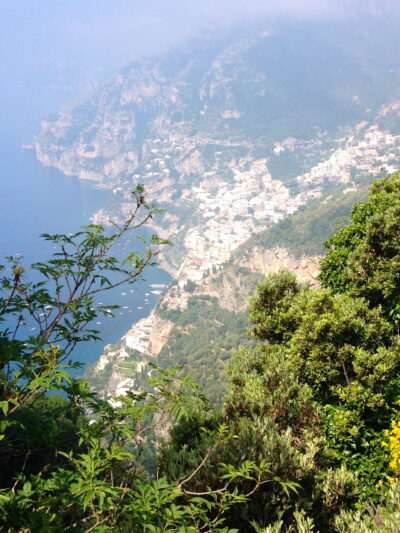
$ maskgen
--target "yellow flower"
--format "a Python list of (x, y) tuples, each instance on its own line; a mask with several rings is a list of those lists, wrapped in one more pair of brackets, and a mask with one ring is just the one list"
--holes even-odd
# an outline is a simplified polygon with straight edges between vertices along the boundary
[(395, 475), (396, 476), (386, 476), (390, 484), (398, 480), (400, 475), (400, 421), (396, 420), (392, 420), (391, 426), (391, 430), (385, 430), (384, 434), (388, 441), (384, 441), (380, 444), (384, 447), (387, 447), (389, 452), (389, 466)]

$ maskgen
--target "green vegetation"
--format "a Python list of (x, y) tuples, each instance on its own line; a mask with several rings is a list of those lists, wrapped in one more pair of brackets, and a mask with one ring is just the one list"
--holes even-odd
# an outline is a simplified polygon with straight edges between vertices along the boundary
[(175, 324), (169, 336), (167, 344), (163, 348), (158, 358), (158, 364), (164, 367), (179, 366), (197, 382), (201, 384), (203, 392), (215, 403), (221, 403), (221, 395), (227, 384), (227, 377), (224, 371), (225, 364), (232, 356), (233, 350), (237, 348), (240, 344), (248, 342), (246, 331), (248, 324), (246, 313), (235, 313), (220, 307), (216, 298), (204, 296), (194, 296), (189, 299), (188, 309), (180, 313), (175, 319)]
[[(274, 532), (295, 531), (346, 532), (350, 531), (395, 532), (399, 523), (398, 484), (400, 448), (399, 441), (400, 362), (397, 312), (393, 313), (392, 298), (383, 298), (387, 294), (394, 295), (399, 284), (395, 258), (399, 254), (395, 212), (400, 198), (400, 172), (392, 177), (377, 181), (372, 187), (369, 199), (353, 209), (350, 224), (330, 240), (334, 247), (322, 264), (321, 278), (326, 287), (316, 290), (297, 282), (293, 274), (283, 271), (266, 278), (251, 301), (249, 317), (253, 325), (250, 333), (259, 345), (240, 349), (229, 367), (230, 382), (221, 412), (195, 413), (175, 426), (170, 443), (164, 446), (159, 465), (169, 476), (182, 476), (198, 459), (197, 451), (207, 448), (208, 436), (202, 434), (200, 428), (223, 422), (235, 433), (235, 440), (215, 448), (209, 458), (210, 463), (193, 482), (193, 491), (216, 486), (215, 467), (221, 461), (227, 460), (237, 466), (244, 456), (258, 462), (268, 459), (273, 475), (302, 487), (285, 498), (276, 486), (267, 484), (242, 506), (227, 514), (227, 523), (245, 531)], [(355, 273), (355, 256), (361, 265), (363, 259), (371, 261), (370, 276), (362, 269)], [(372, 242), (383, 244), (383, 253), (364, 244), (369, 235)], [(378, 276), (390, 290), (371, 293), (370, 287), (379, 287)]]
[(400, 184), (400, 177), (399, 172), (390, 178), (379, 180), (371, 187), (369, 200), (354, 207), (351, 218), (352, 223), (344, 228), (326, 243), (331, 249), (322, 263), (321, 280), (324, 286), (328, 286), (336, 292), (347, 292), (355, 296), (366, 298), (371, 306), (381, 306), (384, 313), (393, 323), (397, 323), (400, 317), (400, 262), (399, 258), (400, 246), (400, 200), (399, 196)]
[[(113, 285), (105, 275), (111, 270), (123, 282), (133, 282), (152, 260), (161, 241), (154, 237), (145, 255), (133, 254), (121, 265), (109, 254), (113, 244), (133, 225), (140, 225), (154, 210), (145, 203), (142, 190), (137, 191), (137, 209), (128, 222), (108, 237), (100, 226), (90, 226), (73, 236), (45, 236), (60, 248), (49, 262), (32, 266), (43, 275), (43, 281), (28, 283), (20, 262), (12, 258), (9, 270), (4, 270), (0, 308), (4, 326), (0, 338), (0, 453), (0, 521), (4, 532), (88, 532), (285, 533), (395, 533), (399, 525), (400, 425), (400, 342), (396, 301), (400, 282), (396, 259), (400, 253), (397, 225), (400, 196), (400, 174), (375, 182), (365, 203), (354, 206), (349, 224), (328, 241), (332, 247), (321, 267), (321, 289), (312, 289), (285, 270), (266, 277), (249, 303), (250, 341), (238, 351), (228, 367), (229, 383), (220, 408), (213, 408), (190, 379), (179, 369), (166, 370), (153, 366), (154, 374), (141, 394), (129, 393), (109, 403), (98, 398), (83, 381), (72, 378), (68, 371), (76, 365), (65, 360), (75, 344), (98, 334), (89, 327), (99, 311), (93, 308), (92, 294)], [(181, 353), (185, 343), (190, 341), (194, 359), (188, 362), (204, 380), (215, 353), (205, 355), (202, 340), (227, 343), (230, 333), (226, 325), (231, 319), (232, 327), (246, 328), (246, 317), (222, 309), (215, 298), (193, 295), (186, 310), (178, 315), (168, 360), (187, 364)], [(22, 336), (24, 320), (35, 320), (41, 329), (37, 337)], [(150, 442), (157, 440), (157, 456), (149, 458)], [(133, 359), (122, 366), (127, 371), (134, 368)], [(59, 390), (63, 397), (48, 394)], [(156, 462), (154, 470), (144, 468)]]
[[(91, 329), (91, 322), (108, 311), (101, 306), (96, 308), (93, 299), (95, 294), (124, 283), (132, 283), (139, 279), (145, 267), (153, 263), (159, 246), (167, 243), (153, 235), (144, 253), (131, 252), (121, 264), (111, 253), (113, 245), (129, 230), (140, 227), (159, 210), (146, 203), (143, 188), (135, 190), (136, 206), (127, 221), (109, 236), (101, 226), (90, 225), (74, 235), (43, 235), (57, 248), (50, 260), (30, 266), (41, 280), (29, 283), (21, 259), (10, 257), (8, 266), (2, 267), (4, 275), (1, 280), (0, 315), (3, 327), (0, 336), (0, 466), (2, 474), (0, 485), (0, 525), (4, 532), (128, 532), (195, 531), (235, 532), (225, 526), (225, 513), (234, 506), (239, 505), (268, 481), (291, 491), (291, 483), (274, 477), (267, 462), (243, 461), (238, 468), (227, 463), (217, 466), (220, 488), (193, 495), (187, 489), (188, 482), (203, 466), (202, 460), (188, 479), (170, 480), (146, 471), (148, 444), (171, 424), (197, 409), (207, 411), (207, 403), (190, 379), (178, 377), (175, 371), (158, 369), (149, 381), (148, 391), (138, 394), (131, 393), (111, 403), (99, 399), (84, 382), (73, 378), (69, 371), (80, 366), (67, 359), (77, 343), (98, 337), (98, 331)], [(232, 436), (223, 424), (208, 434), (215, 446), (220, 446)], [(35, 322), (38, 335), (25, 335), (25, 326)], [(250, 484), (248, 494), (239, 491), (238, 486), (244, 480)]]
[(344, 226), (349, 220), (348, 216), (355, 202), (363, 200), (367, 193), (367, 187), (363, 186), (359, 189), (344, 195), (342, 190), (333, 191), (329, 196), (312, 201), (295, 213), (248, 240), (235, 252), (232, 261), (249, 251), (254, 247), (259, 246), (266, 248), (271, 248), (275, 246), (286, 247), (294, 257), (298, 258), (304, 255), (320, 255), (325, 252), (324, 243), (332, 234)]

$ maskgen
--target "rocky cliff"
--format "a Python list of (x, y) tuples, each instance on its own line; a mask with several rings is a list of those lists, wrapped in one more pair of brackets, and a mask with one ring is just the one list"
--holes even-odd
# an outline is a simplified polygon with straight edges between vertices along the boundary
[(293, 24), (269, 20), (217, 34), (209, 33), (161, 56), (133, 63), (95, 92), (63, 108), (56, 116), (44, 121), (32, 144), (42, 164), (55, 166), (66, 173), (93, 180), (100, 186), (113, 189), (112, 201), (92, 218), (96, 223), (123, 220), (133, 207), (130, 192), (138, 182), (145, 184), (149, 199), (157, 201), (167, 212), (157, 225), (175, 244), (163, 259), (163, 265), (181, 280), (197, 282), (207, 276), (209, 271), (224, 264), (239, 246), (254, 234), (261, 232), (335, 186), (345, 191), (357, 189), (364, 179), (395, 170), (400, 159), (399, 137), (400, 113), (400, 37), (392, 20), (377, 18), (350, 23), (343, 21)]
[[(190, 350), (190, 338), (199, 326), (197, 318), (190, 315), (190, 299), (201, 301), (206, 297), (207, 305), (215, 308), (217, 318), (221, 327), (225, 326), (226, 316), (217, 309), (229, 311), (228, 320), (234, 315), (245, 317), (249, 297), (253, 294), (256, 286), (264, 276), (284, 268), (293, 271), (300, 281), (307, 281), (316, 287), (320, 256), (294, 258), (287, 249), (280, 247), (269, 249), (256, 247), (240, 261), (227, 265), (219, 272), (211, 275), (201, 283), (191, 293), (182, 288), (178, 294), (174, 294), (174, 287), (170, 287), (164, 294), (157, 307), (148, 317), (137, 322), (126, 334), (116, 346), (107, 346), (94, 369), (95, 375), (102, 378), (98, 387), (106, 397), (117, 396), (127, 390), (133, 390), (140, 385), (150, 370), (147, 366), (148, 361), (152, 361), (162, 365), (171, 363), (170, 355), (176, 343), (176, 335), (185, 337), (188, 345), (188, 355)], [(227, 349), (221, 346), (214, 355), (214, 360), (209, 365), (208, 371), (222, 373)], [(205, 335), (196, 346), (203, 344), (202, 350), (212, 352), (214, 340)], [(245, 327), (235, 332), (242, 340), (246, 337)], [(194, 377), (198, 377), (195, 368), (189, 368)], [(173, 359), (174, 365), (183, 361)], [(177, 298), (181, 303), (180, 307), (176, 307)], [(175, 301), (175, 306), (171, 306), (171, 301)], [(211, 397), (213, 391), (207, 390)]]
[[(183, 339), (201, 361), (211, 340), (201, 335), (200, 325), (219, 338), (214, 354), (234, 344), (226, 325), (245, 330), (244, 312), (248, 295), (262, 276), (283, 266), (295, 270), (300, 278), (315, 283), (319, 253), (305, 251), (312, 231), (318, 234), (321, 223), (317, 220), (303, 233), (296, 228), (296, 239), (267, 234), (269, 229), (279, 226), (309, 205), (335, 198), (340, 205), (376, 176), (394, 171), (400, 164), (400, 33), (391, 18), (367, 18), (358, 21), (300, 22), (265, 21), (217, 34), (209, 33), (159, 57), (133, 63), (92, 94), (63, 108), (56, 116), (44, 121), (33, 143), (39, 161), (113, 190), (112, 201), (92, 218), (96, 223), (123, 220), (133, 207), (130, 192), (139, 182), (145, 185), (149, 200), (156, 200), (167, 212), (156, 221), (157, 229), (174, 242), (161, 260), (175, 278), (150, 316), (133, 326), (117, 347), (106, 351), (103, 370), (122, 391), (139, 385), (131, 372), (143, 374), (146, 359), (157, 356), (161, 362), (187, 363)], [(125, 381), (122, 387), (105, 359), (115, 361)], [(195, 312), (201, 317), (196, 325)]]

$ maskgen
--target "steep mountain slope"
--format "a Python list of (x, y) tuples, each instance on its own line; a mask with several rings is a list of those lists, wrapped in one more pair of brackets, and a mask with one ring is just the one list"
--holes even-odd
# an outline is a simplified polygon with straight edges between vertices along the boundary
[(33, 144), (40, 161), (72, 174), (97, 181), (99, 186), (112, 188), (114, 193), (110, 206), (97, 214), (94, 221), (103, 222), (125, 216), (131, 207), (129, 192), (137, 182), (145, 183), (150, 197), (163, 204), (167, 213), (161, 223), (177, 245), (168, 257), (169, 268), (179, 273), (179, 277), (198, 281), (211, 266), (226, 261), (233, 250), (250, 236), (294, 211), (332, 183), (347, 183), (358, 177), (394, 170), (399, 155), (397, 138), (400, 106), (400, 40), (394, 19), (366, 18), (350, 22), (300, 23), (266, 22), (218, 35), (211, 34), (191, 42), (163, 56), (130, 65), (106, 85), (88, 97), (63, 109), (58, 116), (44, 122)]
[(137, 322), (117, 346), (108, 346), (94, 370), (94, 379), (91, 371), (92, 381), (109, 398), (130, 388), (141, 387), (148, 374), (147, 362), (151, 360), (162, 366), (182, 366), (185, 373), (190, 372), (197, 382), (201, 384), (207, 396), (217, 404), (226, 384), (225, 365), (239, 345), (249, 344), (247, 314), (248, 300), (263, 277), (282, 268), (292, 270), (300, 280), (316, 286), (320, 259), (324, 251), (323, 241), (348, 222), (348, 215), (354, 203), (365, 199), (367, 186), (344, 195), (341, 190), (310, 203), (298, 212), (247, 241), (233, 253), (229, 261), (189, 291), (185, 285), (180, 287), (175, 281), (162, 296), (156, 308), (147, 319)]
[[(229, 153), (274, 156), (274, 145), (290, 137), (302, 142), (318, 139), (318, 132), (337, 133), (338, 128), (354, 126), (362, 120), (374, 118), (382, 104), (399, 98), (399, 40), (396, 23), (374, 19), (357, 23), (294, 24), (270, 23), (228, 33), (219, 38), (210, 35), (192, 42), (161, 57), (131, 64), (105, 86), (87, 98), (64, 108), (58, 116), (44, 123), (34, 143), (39, 159), (68, 173), (98, 180), (102, 185), (110, 187), (132, 178), (132, 171), (146, 171), (146, 165), (157, 159), (161, 162), (167, 145), (171, 151), (172, 165), (164, 160), (164, 174), (179, 174), (183, 183), (187, 174), (197, 174), (219, 148), (219, 143)], [(144, 172), (147, 182), (161, 182), (161, 177)], [(188, 162), (185, 158), (195, 147), (199, 150)]]
[[(220, 34), (207, 34), (165, 55), (129, 65), (100, 90), (62, 109), (58, 115), (44, 122), (33, 143), (39, 160), (70, 174), (96, 181), (99, 186), (113, 189), (112, 202), (94, 216), (94, 222), (103, 223), (122, 218), (131, 210), (130, 190), (138, 183), (144, 183), (149, 198), (158, 202), (167, 212), (157, 223), (157, 230), (169, 236), (174, 244), (162, 257), (162, 264), (175, 278), (150, 316), (136, 324), (116, 348), (109, 347), (99, 367), (104, 371), (112, 359), (124, 368), (121, 375), (113, 371), (113, 387), (121, 391), (137, 386), (131, 373), (139, 361), (140, 372), (147, 372), (142, 363), (157, 355), (162, 363), (181, 363), (198, 369), (198, 377), (204, 381), (210, 368), (218, 368), (209, 385), (221, 373), (220, 354), (244, 338), (246, 299), (262, 275), (285, 264), (313, 283), (322, 242), (331, 232), (323, 220), (339, 224), (371, 178), (392, 172), (400, 165), (399, 127), (400, 123), (400, 37), (395, 17), (366, 17), (330, 22), (301, 22), (266, 21)], [(209, 367), (209, 353), (213, 353), (214, 367)]]

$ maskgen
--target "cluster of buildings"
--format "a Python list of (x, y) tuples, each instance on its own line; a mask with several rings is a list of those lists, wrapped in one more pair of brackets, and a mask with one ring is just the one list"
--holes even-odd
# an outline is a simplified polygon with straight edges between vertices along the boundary
[[(208, 191), (200, 185), (192, 188), (192, 196), (198, 203), (198, 212), (202, 222), (188, 230), (184, 240), (186, 255), (177, 274), (182, 286), (188, 280), (199, 282), (211, 271), (229, 259), (232, 252), (253, 234), (264, 230), (272, 224), (293, 213), (310, 198), (321, 194), (320, 189), (310, 189), (296, 196), (280, 181), (272, 179), (265, 159), (258, 159), (249, 163), (247, 159), (233, 169), (233, 180), (229, 182), (222, 179), (217, 187)], [(246, 163), (249, 168), (242, 170)]]
[[(215, 153), (211, 163), (203, 161), (198, 148), (202, 143), (197, 138), (198, 146), (180, 145), (181, 139), (154, 139), (148, 148), (146, 168), (142, 178), (150, 183), (155, 179), (155, 186), (165, 183), (167, 189), (172, 183), (171, 190), (177, 192), (181, 183), (182, 189), (178, 205), (190, 202), (193, 207), (193, 217), (185, 230), (182, 221), (177, 222), (177, 231), (182, 231), (184, 253), (176, 276), (177, 280), (162, 296), (162, 306), (167, 309), (185, 309), (191, 295), (208, 275), (217, 271), (230, 257), (233, 251), (254, 234), (293, 213), (310, 199), (321, 196), (324, 182), (342, 183), (344, 193), (355, 189), (354, 176), (375, 175), (381, 172), (390, 173), (396, 170), (395, 164), (400, 160), (400, 137), (364, 123), (337, 142), (338, 149), (322, 149), (320, 141), (316, 141), (316, 145), (300, 146), (301, 142), (291, 138), (273, 149), (276, 156), (285, 151), (318, 149), (326, 157), (307, 171), (296, 177), (299, 193), (295, 194), (281, 181), (272, 178), (268, 168), (268, 159), (253, 159), (248, 156), (224, 161)], [(132, 329), (121, 340), (121, 347), (117, 354), (110, 353), (100, 358), (98, 370), (115, 358), (124, 360), (133, 351), (141, 355), (137, 364), (143, 365), (151, 350), (151, 334), (155, 327), (156, 316), (153, 310), (150, 315), (133, 325)], [(116, 387), (118, 393), (123, 394), (135, 387), (134, 380), (123, 379)], [(198, 178), (194, 183), (181, 178), (191, 169)], [(197, 153), (189, 160), (187, 153), (194, 149)], [(177, 172), (180, 177), (169, 180), (169, 175)], [(160, 182), (160, 170), (164, 181)]]
[(321, 184), (327, 180), (339, 183), (347, 183), (351, 181), (353, 172), (359, 176), (373, 174), (381, 170), (390, 174), (398, 169), (391, 161), (399, 161), (400, 153), (400, 136), (396, 136), (387, 131), (381, 131), (377, 125), (373, 125), (366, 128), (366, 124), (362, 123), (358, 129), (358, 135), (354, 135), (338, 140), (342, 147), (336, 150), (326, 159), (317, 164), (308, 172), (298, 176), (297, 180), (300, 186), (305, 188), (311, 185)]
[[(343, 191), (345, 193), (355, 189), (353, 177), (377, 173), (381, 171), (388, 173), (394, 172), (397, 168), (390, 163), (400, 159), (400, 138), (386, 131), (380, 130), (378, 126), (361, 123), (350, 135), (338, 140), (339, 148), (328, 151), (325, 159), (314, 166), (307, 172), (296, 177), (301, 193), (294, 195), (281, 181), (273, 179), (268, 169), (268, 159), (249, 160), (245, 158), (230, 166), (234, 176), (227, 179), (219, 174), (218, 164), (214, 164), (211, 170), (202, 174), (203, 181), (190, 189), (190, 198), (197, 206), (196, 215), (200, 221), (186, 232), (184, 240), (185, 254), (177, 274), (178, 285), (164, 296), (164, 304), (171, 309), (185, 309), (190, 294), (186, 289), (188, 281), (198, 284), (230, 258), (231, 253), (254, 233), (262, 231), (274, 223), (293, 213), (310, 199), (321, 195), (324, 182), (331, 182), (349, 184)], [(282, 150), (295, 150), (298, 143), (292, 142), (282, 146)], [(214, 187), (209, 186), (210, 181), (216, 183)], [(313, 149), (312, 143), (306, 148)]]

